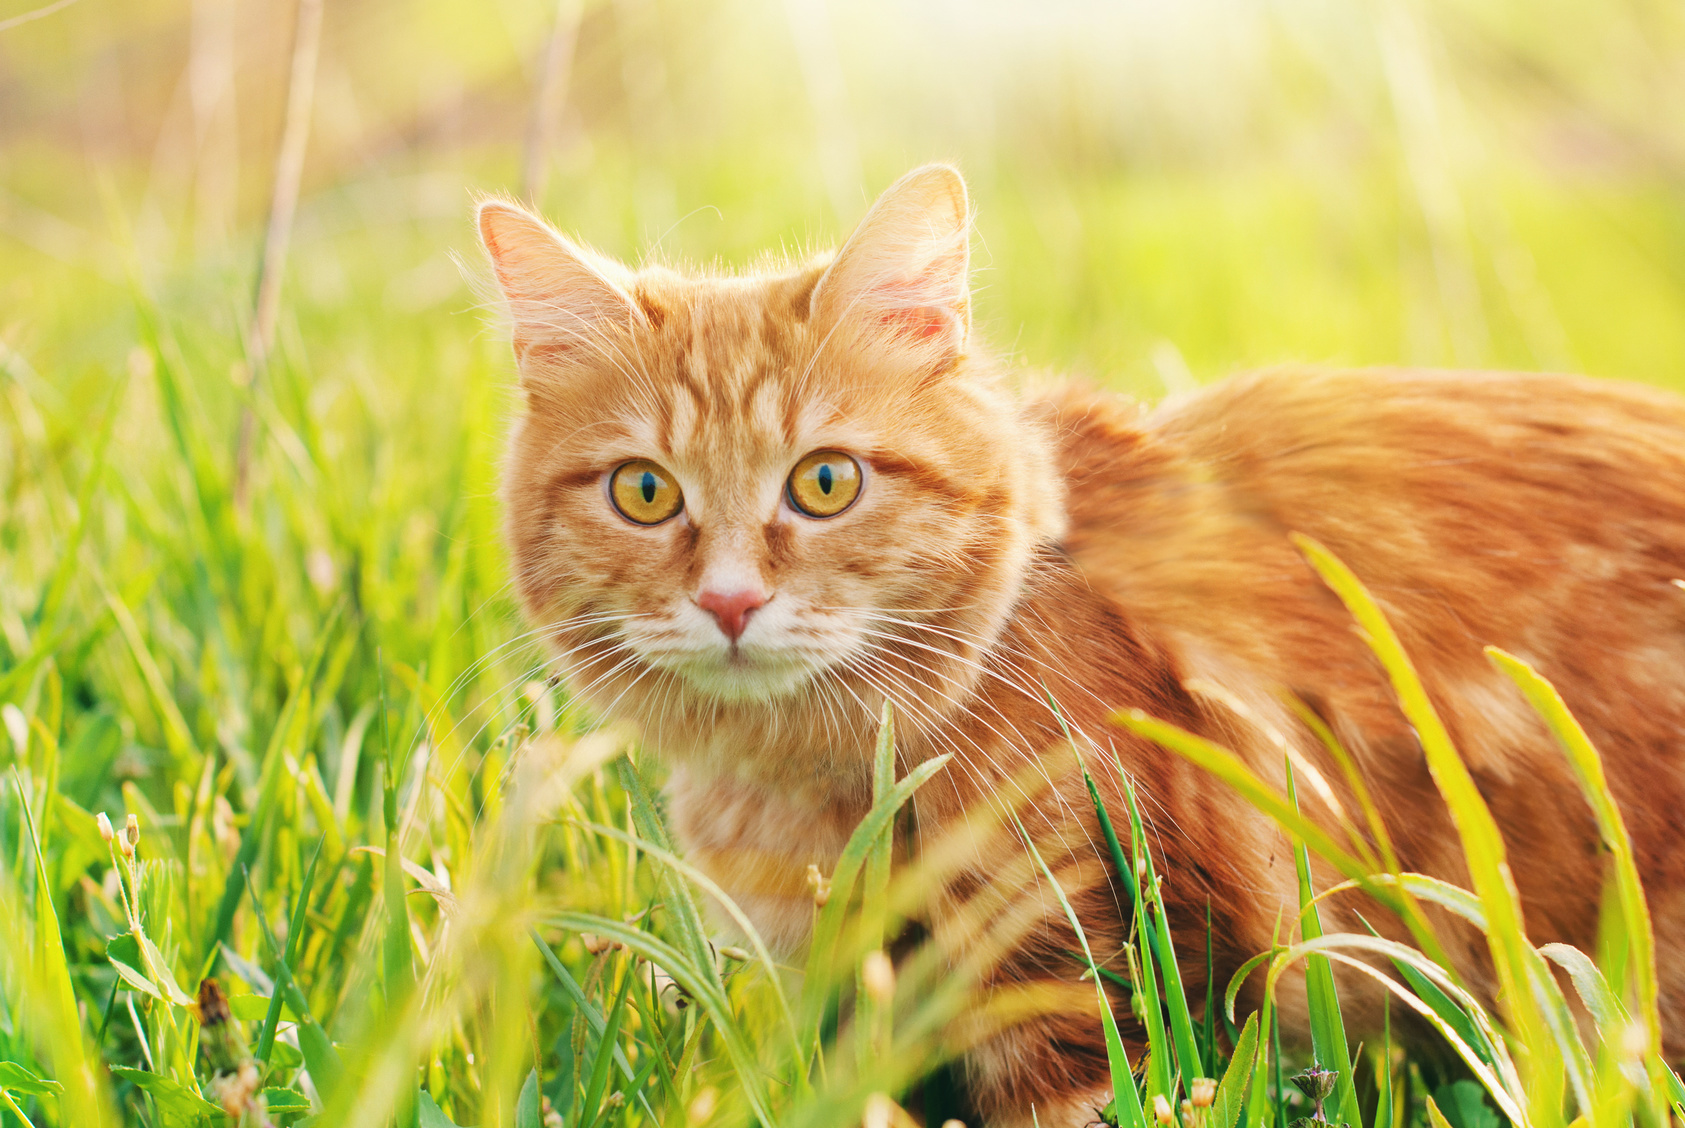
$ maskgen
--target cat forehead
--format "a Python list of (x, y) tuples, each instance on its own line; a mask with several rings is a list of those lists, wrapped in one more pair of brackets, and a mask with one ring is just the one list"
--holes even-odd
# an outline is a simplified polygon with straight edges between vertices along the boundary
[(634, 340), (635, 355), (615, 357), (611, 371), (628, 393), (616, 414), (630, 432), (662, 449), (678, 449), (725, 435), (792, 442), (839, 413), (818, 389), (806, 386), (814, 351), (806, 312), (812, 271), (767, 276), (687, 278), (663, 270), (641, 273), (630, 290), (645, 319)]
[(646, 328), (656, 337), (722, 356), (776, 352), (804, 339), (808, 331), (812, 290), (822, 272), (822, 260), (797, 268), (738, 275), (687, 275), (662, 267), (645, 268), (632, 279), (631, 294), (643, 315)]
[(822, 396), (797, 396), (784, 381), (734, 382), (726, 388), (717, 380), (708, 388), (701, 379), (686, 382), (664, 401), (641, 396), (615, 411), (616, 444), (624, 443), (637, 450), (653, 452), (695, 466), (733, 466), (752, 471), (779, 464), (819, 443), (860, 450), (874, 443), (869, 428)]

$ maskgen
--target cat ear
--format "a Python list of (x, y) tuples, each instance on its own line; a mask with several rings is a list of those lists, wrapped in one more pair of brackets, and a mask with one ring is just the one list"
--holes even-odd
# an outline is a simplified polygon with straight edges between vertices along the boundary
[(624, 328), (643, 319), (642, 312), (626, 290), (626, 270), (565, 238), (535, 216), (507, 202), (493, 201), (481, 205), (478, 214), (479, 231), (513, 321), (514, 348), (519, 361), (535, 351), (565, 360), (600, 351), (605, 329)]
[(818, 282), (811, 298), (810, 315), (815, 325), (831, 328), (845, 318), (888, 329), (903, 342), (931, 352), (936, 360), (950, 360), (964, 349), (970, 326), (968, 277), (970, 216), (965, 183), (954, 167), (933, 164), (913, 170), (883, 193)]

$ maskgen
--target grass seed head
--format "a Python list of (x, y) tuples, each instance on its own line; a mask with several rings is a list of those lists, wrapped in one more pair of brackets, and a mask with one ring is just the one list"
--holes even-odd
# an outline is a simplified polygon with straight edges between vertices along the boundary
[(828, 903), (831, 892), (831, 883), (829, 879), (823, 876), (815, 864), (810, 863), (807, 868), (806, 880), (811, 890), (816, 907), (822, 908)]
[(892, 1000), (897, 982), (893, 963), (882, 950), (874, 950), (865, 957), (862, 966), (862, 980), (867, 993), (877, 1004), (886, 1005)]

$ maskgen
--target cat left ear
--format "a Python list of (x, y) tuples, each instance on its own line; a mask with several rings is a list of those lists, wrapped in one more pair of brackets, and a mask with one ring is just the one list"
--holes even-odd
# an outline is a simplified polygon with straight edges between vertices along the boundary
[(965, 183), (956, 169), (946, 165), (927, 165), (909, 173), (883, 193), (818, 282), (811, 298), (810, 315), (816, 325), (831, 327), (846, 318), (889, 331), (902, 344), (931, 353), (934, 361), (950, 361), (964, 350), (970, 327), (968, 282), (970, 215)]
[(515, 354), (524, 362), (534, 352), (565, 362), (602, 351), (605, 330), (627, 327), (642, 320), (643, 314), (627, 291), (626, 270), (562, 236), (538, 218), (509, 203), (494, 201), (481, 205), (478, 214), (479, 231), (512, 316)]

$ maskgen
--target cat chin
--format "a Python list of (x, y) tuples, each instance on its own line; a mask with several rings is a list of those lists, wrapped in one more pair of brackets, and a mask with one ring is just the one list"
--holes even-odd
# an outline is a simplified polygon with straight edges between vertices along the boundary
[(695, 662), (673, 667), (698, 696), (716, 702), (736, 704), (787, 697), (801, 690), (818, 671), (818, 667), (807, 661), (765, 660), (744, 661), (740, 660)]

